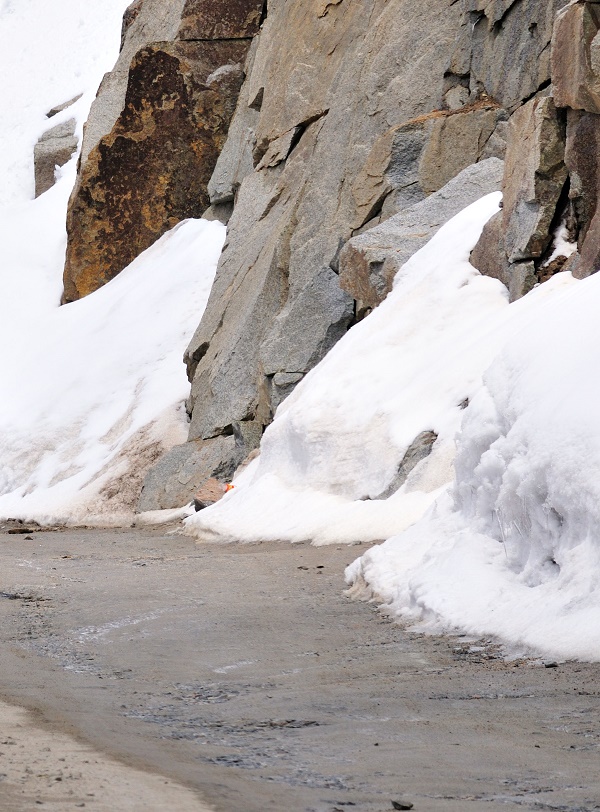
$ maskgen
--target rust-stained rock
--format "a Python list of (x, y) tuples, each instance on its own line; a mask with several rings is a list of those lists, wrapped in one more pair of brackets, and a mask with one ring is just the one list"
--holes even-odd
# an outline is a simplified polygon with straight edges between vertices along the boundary
[(252, 38), (258, 32), (265, 0), (186, 0), (182, 15), (181, 25), (178, 34), (178, 38), (184, 40), (206, 40)]
[(206, 187), (224, 141), (242, 80), (241, 65), (249, 45), (243, 40), (217, 43), (158, 43), (141, 50), (132, 61), (125, 107), (112, 131), (92, 150), (81, 171), (70, 202), (67, 221), (68, 244), (64, 278), (64, 301), (71, 301), (91, 293), (112, 278), (177, 222), (188, 217), (200, 217), (209, 202)]
[(600, 113), (600, 6), (587, 2), (577, 2), (568, 6), (559, 14), (555, 24), (552, 42), (552, 77), (554, 85), (554, 97), (556, 106), (588, 111), (596, 114)]

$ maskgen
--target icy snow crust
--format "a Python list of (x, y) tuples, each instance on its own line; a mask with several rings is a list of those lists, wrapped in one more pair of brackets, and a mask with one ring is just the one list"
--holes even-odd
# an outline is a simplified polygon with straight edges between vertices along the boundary
[[(33, 201), (33, 145), (41, 132), (67, 118), (76, 117), (79, 134), (102, 74), (112, 67), (118, 52), (121, 17), (128, 0), (97, 0), (83, 4), (77, 0), (51, 4), (44, 0), (1, 3), (0, 95), (5, 113), (0, 122), (0, 435), (0, 518), (34, 519), (43, 522), (115, 524), (131, 520), (145, 470), (163, 450), (186, 439), (187, 428), (183, 402), (190, 391), (181, 357), (205, 307), (225, 233), (223, 225), (201, 221), (186, 221), (167, 234), (104, 288), (80, 301), (59, 308), (66, 241), (65, 222), (68, 198), (74, 183), (76, 156), (60, 171), (57, 185)], [(48, 120), (46, 111), (82, 92), (84, 96), (74, 106)]]
[[(264, 437), (261, 454), (220, 503), (186, 520), (187, 531), (209, 541), (280, 539), (324, 544), (392, 538), (367, 552), (346, 570), (352, 594), (378, 601), (384, 610), (424, 631), (459, 630), (475, 635), (497, 636), (517, 648), (553, 656), (600, 660), (600, 445), (599, 329), (600, 274), (580, 283), (561, 273), (511, 306), (500, 283), (478, 275), (467, 260), (485, 222), (497, 209), (499, 195), (490, 195), (462, 212), (401, 269), (390, 296), (368, 318), (351, 330), (283, 405)], [(419, 464), (396, 495), (380, 500), (411, 440), (425, 429), (439, 434), (430, 457)]]

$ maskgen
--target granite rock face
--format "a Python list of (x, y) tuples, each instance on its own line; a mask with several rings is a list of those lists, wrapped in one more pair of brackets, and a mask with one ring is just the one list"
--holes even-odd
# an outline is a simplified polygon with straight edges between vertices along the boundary
[[(445, 0), (434, 18), (419, 0), (370, 0), (364, 3), (289, 2), (271, 0), (231, 128), (235, 149), (225, 147), (210, 185), (213, 201), (236, 200), (225, 247), (207, 309), (185, 357), (192, 382), (190, 440), (204, 440), (235, 430), (249, 453), (257, 444), (279, 401), (324, 355), (345, 332), (355, 319), (355, 301), (338, 284), (339, 251), (347, 240), (377, 213), (377, 206), (358, 204), (355, 193), (374, 145), (388, 130), (443, 108), (443, 69), (451, 57), (462, 12), (452, 0)], [(407, 57), (416, 39), (422, 42), (418, 61)]]
[(446, 92), (453, 98), (463, 90), (471, 97), (482, 92), (490, 96), (505, 109), (512, 112), (550, 82), (550, 45), (556, 15), (559, 10), (566, 6), (569, 0), (462, 0), (463, 15), (461, 27), (457, 34), (457, 44), (445, 74)]
[(82, 297), (107, 282), (176, 223), (188, 217), (200, 217), (209, 204), (207, 185), (226, 136), (243, 78), (243, 66), (251, 40), (258, 29), (264, 0), (136, 0), (125, 12), (121, 53), (115, 69), (104, 78), (86, 125), (78, 179), (70, 203), (67, 222), (68, 244), (64, 278), (64, 302)]
[(588, 2), (577, 2), (568, 6), (558, 17), (555, 26), (552, 47), (552, 70), (554, 85), (554, 95), (557, 106), (580, 110), (600, 115), (600, 5)]
[(377, 306), (390, 292), (394, 277), (402, 265), (417, 251), (450, 219), (463, 209), (483, 196), (501, 188), (504, 164), (498, 158), (491, 158), (466, 168), (441, 189), (424, 200), (399, 212), (379, 225), (348, 241), (340, 254), (340, 285), (357, 300), (359, 310), (365, 312)]

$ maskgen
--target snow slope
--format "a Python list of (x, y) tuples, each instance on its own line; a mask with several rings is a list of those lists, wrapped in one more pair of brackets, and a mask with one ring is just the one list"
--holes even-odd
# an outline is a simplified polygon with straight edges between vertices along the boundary
[[(460, 426), (465, 402), (479, 391), (483, 374), (509, 336), (527, 321), (541, 300), (573, 281), (564, 276), (509, 307), (505, 289), (498, 281), (480, 275), (467, 260), (486, 220), (498, 210), (499, 193), (483, 198), (451, 221), (398, 273), (392, 293), (371, 315), (354, 327), (281, 405), (273, 423), (264, 434), (260, 456), (224, 500), (186, 520), (186, 530), (203, 540), (266, 540), (311, 541), (317, 544), (381, 540), (398, 533), (417, 520), (452, 479), (456, 434)], [(402, 488), (386, 499), (386, 493), (412, 440), (426, 430), (438, 435), (430, 456), (414, 468)]]
[[(41, 131), (75, 115), (80, 133), (103, 72), (111, 68), (118, 53), (121, 19), (128, 0), (96, 0), (84, 4), (71, 0), (49, 5), (46, 0), (4, 0), (0, 5), (0, 95), (4, 112), (0, 124), (0, 409), (0, 516), (45, 521), (116, 523), (131, 519), (144, 471), (163, 449), (186, 439), (187, 427), (183, 406), (189, 387), (181, 357), (207, 301), (225, 231), (220, 224), (189, 220), (165, 236), (108, 285), (83, 300), (59, 308), (66, 241), (65, 221), (68, 198), (74, 182), (76, 156), (61, 171), (57, 185), (33, 201), (33, 146)], [(85, 95), (72, 107), (48, 121), (44, 114), (52, 107), (81, 93)]]
[(419, 629), (459, 628), (475, 635), (496, 635), (515, 644), (558, 657), (600, 660), (600, 379), (597, 372), (600, 366), (600, 276), (594, 275), (539, 306), (525, 327), (505, 347), (485, 375), (485, 384), (466, 412), (458, 444), (455, 486), (426, 517), (405, 533), (368, 552), (349, 568), (347, 575), (357, 594), (376, 595), (394, 615), (420, 622)]

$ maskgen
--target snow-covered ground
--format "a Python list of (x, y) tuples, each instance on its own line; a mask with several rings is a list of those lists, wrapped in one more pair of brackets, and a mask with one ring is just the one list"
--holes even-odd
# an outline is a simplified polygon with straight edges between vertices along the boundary
[[(186, 221), (164, 237), (107, 286), (78, 302), (59, 308), (66, 241), (65, 224), (67, 201), (75, 179), (75, 157), (61, 171), (57, 185), (33, 201), (33, 146), (41, 133), (61, 120), (76, 116), (80, 133), (102, 75), (113, 66), (118, 52), (122, 14), (128, 0), (96, 0), (82, 4), (76, 0), (50, 4), (45, 0), (4, 0), (0, 5), (0, 96), (4, 113), (0, 122), (0, 417), (0, 516), (45, 521), (117, 523), (131, 517), (144, 471), (163, 449), (186, 439), (187, 428), (183, 402), (190, 391), (181, 357), (206, 303), (226, 230), (218, 223)], [(83, 98), (65, 112), (47, 120), (45, 112), (83, 92)]]

